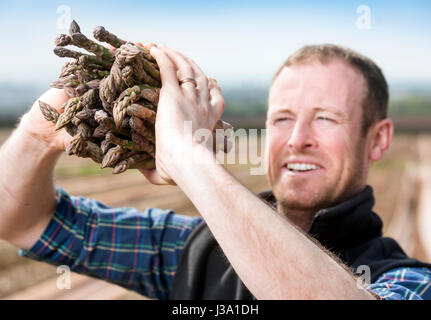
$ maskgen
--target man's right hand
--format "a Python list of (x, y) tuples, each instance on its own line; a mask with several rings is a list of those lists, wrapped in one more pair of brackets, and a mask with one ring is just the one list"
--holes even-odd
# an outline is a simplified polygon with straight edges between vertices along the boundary
[(37, 240), (53, 216), (57, 203), (53, 178), (53, 170), (60, 154), (70, 142), (71, 137), (63, 130), (55, 131), (54, 123), (48, 122), (43, 116), (39, 106), (39, 100), (49, 104), (60, 112), (61, 106), (68, 98), (62, 89), (50, 89), (39, 98), (22, 118), (20, 123), (8, 139), (0, 148), (0, 199), (0, 238), (24, 249), (29, 249)]
[(41, 97), (36, 100), (29, 111), (24, 115), (20, 124), (17, 130), (23, 130), (34, 138), (35, 138), (43, 142), (50, 151), (64, 151), (72, 138), (64, 129), (55, 132), (55, 124), (46, 120), (42, 114), (39, 105), (39, 101), (42, 101), (54, 108), (60, 113), (62, 113), (61, 107), (69, 98), (62, 89), (56, 89), (52, 88), (45, 92)]

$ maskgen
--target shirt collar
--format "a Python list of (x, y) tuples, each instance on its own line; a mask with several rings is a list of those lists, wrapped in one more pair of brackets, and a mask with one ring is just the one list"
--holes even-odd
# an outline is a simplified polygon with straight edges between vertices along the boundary
[[(345, 249), (360, 244), (377, 236), (381, 236), (381, 232), (383, 224), (379, 216), (372, 211), (375, 202), (373, 194), (373, 190), (371, 186), (366, 186), (360, 193), (351, 198), (332, 207), (319, 210), (315, 215), (308, 231), (308, 234), (317, 240), (323, 245), (332, 249)], [(266, 191), (259, 194), (261, 198), (269, 203), (275, 209), (277, 203), (272, 191)]]

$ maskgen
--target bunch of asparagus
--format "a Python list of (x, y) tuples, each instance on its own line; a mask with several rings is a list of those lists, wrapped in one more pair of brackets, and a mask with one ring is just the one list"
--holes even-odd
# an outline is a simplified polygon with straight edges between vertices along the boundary
[[(155, 168), (155, 134), (154, 127), (161, 84), (158, 65), (147, 49), (120, 39), (99, 25), (94, 31), (95, 40), (109, 44), (116, 49), (110, 49), (86, 37), (76, 22), (72, 21), (68, 35), (62, 34), (56, 38), (54, 53), (60, 57), (74, 58), (74, 62), (66, 62), (62, 68), (60, 78), (50, 85), (55, 88), (64, 89), (70, 99), (63, 104), (61, 113), (43, 101), (39, 101), (40, 109), (46, 120), (54, 122), (56, 130), (64, 129), (73, 137), (66, 150), (67, 154), (90, 158), (103, 168), (112, 166), (114, 175), (130, 168), (142, 168), (151, 169)], [(219, 121), (214, 129), (232, 129), (229, 124)], [(89, 54), (83, 53), (66, 48), (69, 44), (87, 50)], [(222, 144), (213, 147), (227, 151), (229, 141), (225, 138)]]

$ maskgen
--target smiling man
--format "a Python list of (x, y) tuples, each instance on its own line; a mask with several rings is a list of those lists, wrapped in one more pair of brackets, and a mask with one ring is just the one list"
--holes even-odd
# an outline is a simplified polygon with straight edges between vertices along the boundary
[[(379, 68), (371, 61), (349, 50), (331, 46), (313, 46), (303, 48), (288, 59), (276, 74), (270, 91), (267, 126), (270, 131), (269, 148), (269, 179), (275, 196), (279, 201), (278, 210), (289, 217), (296, 224), (306, 231), (315, 213), (320, 209), (332, 206), (357, 194), (365, 188), (371, 163), (380, 159), (389, 147), (393, 133), (392, 122), (385, 117), (388, 101), (387, 84)], [(369, 130), (373, 123), (373, 129)]]
[[(54, 132), (53, 125), (44, 121), (36, 103), (0, 151), (1, 185), (0, 237), (21, 248), (21, 255), (58, 265), (67, 264), (74, 271), (110, 281), (154, 298), (173, 299), (431, 299), (431, 266), (406, 256), (395, 240), (382, 237), (382, 221), (372, 210), (374, 203), (372, 188), (367, 185), (368, 171), (373, 162), (380, 160), (389, 148), (393, 132), (392, 122), (387, 119), (388, 89), (382, 72), (372, 61), (350, 50), (331, 45), (304, 47), (290, 57), (275, 75), (269, 96), (267, 127), (268, 138), (267, 145), (268, 174), (272, 189), (257, 196), (237, 181), (214, 159), (212, 151), (194, 140), (184, 129), (184, 121), (193, 121), (193, 130), (205, 128), (211, 131), (224, 110), (224, 101), (219, 87), (188, 58), (166, 47), (150, 49), (159, 66), (163, 84), (158, 106), (156, 126), (156, 171), (141, 171), (152, 183), (175, 182), (192, 201), (203, 218), (181, 216), (169, 210), (149, 209), (142, 213), (132, 208), (111, 208), (95, 200), (71, 196), (53, 184), (52, 172), (59, 154), (70, 139), (64, 132)], [(40, 98), (58, 109), (67, 98), (61, 90), (50, 90)], [(199, 152), (201, 161), (197, 163), (178, 162), (184, 153)], [(366, 270), (371, 284), (359, 285), (354, 272)]]

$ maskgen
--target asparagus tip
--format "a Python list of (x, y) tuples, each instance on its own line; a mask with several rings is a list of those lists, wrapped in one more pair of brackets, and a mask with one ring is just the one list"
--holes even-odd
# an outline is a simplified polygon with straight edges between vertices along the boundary
[(114, 174), (118, 174), (123, 172), (127, 170), (128, 168), (127, 162), (123, 161), (122, 162), (115, 166), (115, 167), (112, 172)]
[(79, 26), (75, 20), (72, 20), (69, 30), (70, 35), (73, 35), (75, 33), (80, 33), (81, 31)]
[(72, 41), (71, 37), (65, 34), (60, 34), (55, 40), (55, 45), (57, 46), (61, 46), (61, 47), (69, 45)]

